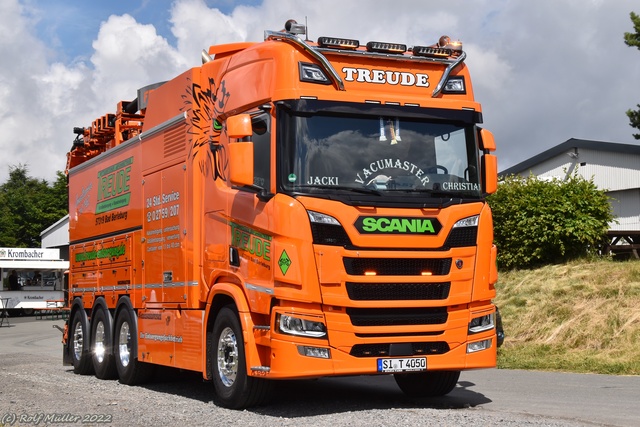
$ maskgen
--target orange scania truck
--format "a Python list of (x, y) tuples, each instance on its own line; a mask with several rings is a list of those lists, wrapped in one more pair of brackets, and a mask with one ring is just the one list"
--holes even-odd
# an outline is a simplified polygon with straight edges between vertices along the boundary
[(461, 370), (495, 367), (498, 342), (494, 299), (497, 274), (491, 210), (484, 198), (497, 189), (497, 164), (493, 134), (480, 127), (483, 111), (475, 99), (461, 43), (444, 36), (435, 44), (418, 46), (330, 37), (308, 40), (305, 26), (290, 20), (282, 31), (266, 31), (264, 42), (215, 45), (202, 52), (202, 64), (168, 81), (142, 87), (133, 101), (119, 101), (115, 113), (98, 118), (88, 127), (73, 128), (76, 137), (68, 154), (70, 259), (69, 316), (63, 354), (75, 372), (135, 384), (146, 380), (158, 364), (198, 372), (213, 383), (218, 404), (232, 409), (262, 404), (271, 394), (274, 380), (332, 376), (393, 374), (399, 387), (410, 396), (446, 395), (455, 387)]

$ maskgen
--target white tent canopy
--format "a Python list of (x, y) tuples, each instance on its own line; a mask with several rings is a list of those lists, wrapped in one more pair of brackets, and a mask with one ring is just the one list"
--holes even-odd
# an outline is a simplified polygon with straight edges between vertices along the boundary
[(12, 260), (0, 260), (0, 269), (6, 270), (17, 269), (42, 270), (51, 270), (55, 269), (62, 270), (67, 270), (69, 267), (69, 261), (59, 260), (32, 261)]

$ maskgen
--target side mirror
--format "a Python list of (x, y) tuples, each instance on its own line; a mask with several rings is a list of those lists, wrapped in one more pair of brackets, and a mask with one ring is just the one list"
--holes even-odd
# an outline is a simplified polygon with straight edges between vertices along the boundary
[(480, 133), (479, 138), (480, 136), (479, 145), (481, 150), (486, 151), (495, 151), (496, 147), (495, 140), (493, 134), (489, 131), (485, 129), (480, 129)]
[(498, 183), (498, 178), (497, 157), (494, 155), (488, 154), (483, 155), (481, 160), (482, 164), (482, 172), (483, 192), (487, 194), (492, 194), (497, 191)]
[[(239, 141), (235, 142), (229, 141), (229, 158), (230, 180), (232, 184), (240, 186), (253, 186), (254, 176), (254, 156), (253, 143), (250, 141)], [(242, 139), (248, 139), (252, 134), (251, 116), (247, 114), (242, 114), (230, 117), (226, 121), (227, 133), (229, 138)]]
[(229, 144), (229, 157), (230, 179), (232, 184), (240, 186), (253, 186), (254, 182), (254, 159), (253, 142), (233, 142)]
[(227, 132), (229, 137), (232, 138), (242, 139), (243, 138), (250, 137), (253, 133), (252, 129), (251, 118), (249, 114), (241, 114), (235, 116), (229, 117), (226, 121)]

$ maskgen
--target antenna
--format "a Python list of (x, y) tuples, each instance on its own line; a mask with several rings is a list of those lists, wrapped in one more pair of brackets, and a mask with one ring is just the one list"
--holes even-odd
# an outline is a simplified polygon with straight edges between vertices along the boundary
[(305, 21), (306, 33), (306, 37), (305, 41), (311, 41), (309, 40), (309, 36), (308, 23), (307, 16), (305, 16)]

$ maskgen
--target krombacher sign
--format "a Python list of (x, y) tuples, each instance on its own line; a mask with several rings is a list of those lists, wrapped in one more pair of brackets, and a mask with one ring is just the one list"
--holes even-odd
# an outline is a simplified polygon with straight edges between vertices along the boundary
[(442, 227), (437, 218), (413, 217), (379, 216), (360, 216), (354, 224), (357, 230), (362, 234), (410, 234), (433, 235), (437, 235)]

